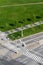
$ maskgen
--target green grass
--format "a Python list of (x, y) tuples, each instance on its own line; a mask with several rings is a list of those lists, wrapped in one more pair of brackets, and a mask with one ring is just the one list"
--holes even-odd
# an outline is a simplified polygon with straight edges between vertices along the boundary
[[(43, 20), (43, 9), (43, 5), (26, 5), (28, 6), (23, 6), (15, 7), (17, 6), (13, 7), (8, 7), (2, 8), (4, 7), (1, 8), (0, 6), (0, 30), (3, 31), (8, 31), (8, 30), (16, 28), (21, 26), (21, 24), (19, 24), (19, 21), (23, 21), (23, 26), (28, 25), (26, 24), (31, 24), (40, 20)], [(41, 16), (42, 18), (40, 19), (36, 19), (35, 17), (37, 16)], [(30, 18), (31, 20), (32, 21), (27, 21), (27, 18)], [(14, 26), (10, 26), (9, 24), (14, 24)], [(34, 20), (34, 18), (35, 18), (35, 19)]]
[(26, 3), (35, 2), (43, 2), (43, 0), (0, 0), (0, 5), (5, 5), (10, 4), (8, 5), (13, 4), (15, 4), (20, 3), (18, 4), (22, 3)]
[[(32, 28), (31, 28), (24, 30), (23, 33), (24, 36), (22, 37), (25, 37), (36, 33), (41, 32), (43, 31), (43, 24), (40, 25)], [(22, 38), (21, 35), (21, 31), (8, 35), (9, 38), (13, 40), (17, 39)]]

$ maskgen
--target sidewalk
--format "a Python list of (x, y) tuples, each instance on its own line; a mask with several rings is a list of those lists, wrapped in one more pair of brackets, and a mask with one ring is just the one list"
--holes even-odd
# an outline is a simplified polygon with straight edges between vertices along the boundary
[[(23, 30), (28, 29), (40, 25), (40, 24), (43, 24), (43, 21), (37, 22), (33, 24), (26, 25), (23, 27)], [(21, 27), (14, 29), (5, 32), (5, 34), (9, 35), (8, 34), (11, 34), (22, 30), (22, 29)], [(41, 22), (41, 23), (40, 22)]]

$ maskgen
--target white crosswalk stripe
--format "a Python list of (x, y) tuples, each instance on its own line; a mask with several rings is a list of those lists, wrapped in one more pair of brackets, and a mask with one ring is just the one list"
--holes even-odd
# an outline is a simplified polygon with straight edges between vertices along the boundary
[(31, 53), (28, 51), (23, 55), (27, 55), (26, 56), (33, 59), (38, 62), (43, 63), (43, 59), (40, 57), (36, 55)]

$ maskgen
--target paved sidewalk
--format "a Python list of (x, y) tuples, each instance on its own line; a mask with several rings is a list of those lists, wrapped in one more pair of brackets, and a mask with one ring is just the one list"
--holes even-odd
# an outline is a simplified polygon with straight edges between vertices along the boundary
[[(23, 28), (23, 30), (31, 28), (37, 26), (41, 24), (43, 24), (43, 21), (39, 21), (41, 22), (37, 22), (33, 24), (32, 23), (32, 27), (31, 24), (27, 25), (26, 24)], [(22, 30), (22, 29), (20, 26), (19, 28), (13, 29), (5, 32), (5, 34), (8, 34), (6, 35), (11, 34)]]

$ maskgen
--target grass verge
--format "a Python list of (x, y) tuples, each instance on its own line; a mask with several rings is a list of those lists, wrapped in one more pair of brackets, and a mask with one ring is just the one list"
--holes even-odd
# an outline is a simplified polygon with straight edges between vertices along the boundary
[[(36, 33), (41, 32), (43, 31), (43, 24), (39, 25), (35, 27), (30, 28), (25, 30), (23, 30), (23, 34), (24, 36), (22, 37), (25, 37)], [(9, 38), (13, 40), (17, 39), (22, 38), (21, 35), (21, 31), (8, 35)]]
[(0, 30), (2, 31), (6, 31), (20, 27), (21, 27), (21, 24), (18, 22), (21, 21), (23, 22), (23, 26), (28, 25), (26, 24), (31, 24), (41, 20), (43, 20), (43, 5), (36, 4), (38, 5), (31, 5), (23, 6), (19, 6), (15, 7), (17, 6), (13, 7), (7, 7), (3, 8), (5, 7), (0, 7)]

